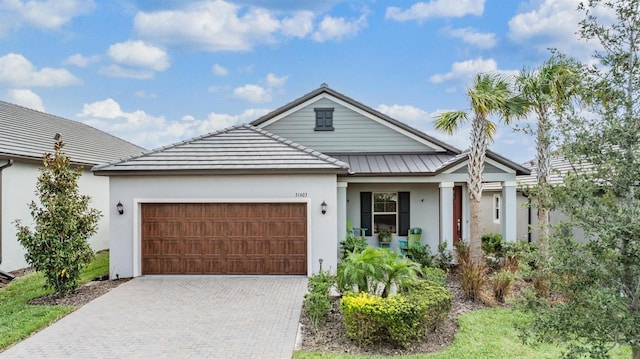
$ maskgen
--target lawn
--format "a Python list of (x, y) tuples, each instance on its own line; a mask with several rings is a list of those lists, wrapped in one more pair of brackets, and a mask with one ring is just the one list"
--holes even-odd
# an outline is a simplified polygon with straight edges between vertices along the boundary
[[(437, 353), (420, 355), (398, 356), (400, 358), (447, 359), (484, 358), (498, 359), (502, 358), (507, 359), (518, 358), (522, 359), (547, 358), (560, 358), (562, 349), (552, 345), (541, 345), (534, 347), (523, 344), (514, 325), (524, 320), (523, 314), (514, 310), (495, 308), (469, 312), (459, 317), (460, 328), (452, 345), (446, 349)], [(313, 359), (318, 358), (329, 359), (357, 359), (372, 358), (370, 356), (318, 353), (299, 351), (294, 353), (294, 359)], [(631, 358), (630, 348), (616, 348), (611, 354), (611, 358)]]
[[(29, 300), (53, 293), (53, 289), (43, 289), (45, 279), (41, 273), (32, 273), (14, 280), (10, 284), (0, 290), (0, 350), (16, 343), (60, 318), (73, 311), (76, 307), (68, 306), (53, 306), (27, 305)], [(109, 272), (109, 255), (106, 251), (98, 254), (82, 273), (80, 283), (81, 285)]]

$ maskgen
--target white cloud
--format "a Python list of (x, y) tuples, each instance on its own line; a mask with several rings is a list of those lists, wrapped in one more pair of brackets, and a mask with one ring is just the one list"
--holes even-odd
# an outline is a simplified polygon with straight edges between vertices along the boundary
[(478, 73), (493, 72), (499, 73), (507, 76), (519, 74), (517, 70), (499, 70), (496, 62), (493, 58), (485, 59), (481, 58), (478, 58), (461, 62), (457, 62), (453, 63), (450, 72), (443, 74), (437, 74), (430, 77), (430, 81), (433, 83), (440, 83), (451, 80), (459, 80), (466, 81), (472, 78)]
[(268, 73), (266, 78), (266, 82), (269, 87), (280, 87), (284, 86), (284, 85), (288, 79), (289, 76), (285, 76), (279, 77), (272, 73)]
[(129, 66), (138, 68), (149, 69), (155, 71), (163, 71), (169, 68), (169, 61), (167, 53), (163, 50), (152, 45), (147, 44), (142, 41), (128, 41), (121, 43), (117, 43), (110, 46), (108, 50), (108, 54), (113, 61), (121, 65)]
[(388, 105), (382, 104), (377, 107), (377, 110), (393, 118), (409, 124), (410, 123), (415, 123), (421, 121), (427, 121), (432, 119), (433, 114), (427, 112), (417, 107), (410, 105)]
[(291, 36), (295, 37), (302, 38), (309, 34), (313, 29), (313, 24), (314, 14), (309, 11), (301, 11), (295, 13), (292, 17), (283, 19), (281, 22), (282, 29), (282, 33), (287, 36)]
[(158, 96), (154, 93), (147, 93), (146, 91), (142, 90), (135, 92), (135, 96), (141, 98), (152, 99), (150, 98), (155, 98)]
[(483, 14), (485, 0), (458, 0), (454, 1), (448, 0), (434, 0), (427, 2), (418, 2), (413, 5), (407, 10), (403, 10), (397, 7), (387, 7), (385, 18), (400, 21), (405, 21), (416, 20), (421, 21), (433, 17), (461, 17), (467, 15), (475, 15), (479, 16)]
[(184, 115), (179, 120), (169, 121), (163, 116), (153, 116), (141, 110), (137, 110), (130, 112), (123, 111), (118, 102), (110, 98), (89, 104), (85, 103), (81, 112), (77, 114), (85, 123), (149, 149), (162, 146), (202, 135), (238, 124), (248, 122), (268, 113), (269, 109), (249, 109), (238, 115), (231, 115), (212, 112), (203, 119), (197, 119), (191, 115)]
[(229, 70), (224, 67), (218, 64), (214, 64), (212, 68), (212, 72), (216, 75), (221, 76), (225, 76), (229, 74)]
[(100, 69), (100, 73), (107, 76), (114, 77), (129, 78), (142, 80), (151, 79), (154, 77), (154, 72), (149, 70), (133, 69), (125, 68), (119, 65), (112, 65), (106, 66)]
[(43, 103), (41, 98), (35, 93), (28, 89), (15, 89), (9, 90), (6, 94), (6, 101), (13, 103), (29, 108), (40, 111), (45, 111)]
[(492, 48), (496, 46), (497, 42), (495, 33), (485, 33), (479, 32), (472, 28), (468, 27), (466, 28), (457, 29), (453, 29), (447, 30), (450, 36), (462, 39), (465, 42), (475, 46), (479, 48), (486, 49)]
[(238, 99), (249, 102), (254, 103), (262, 103), (271, 101), (272, 97), (271, 94), (271, 90), (258, 85), (252, 84), (247, 84), (247, 85), (233, 89), (233, 96)]
[(63, 62), (64, 65), (71, 65), (84, 68), (90, 65), (90, 64), (98, 62), (101, 58), (97, 55), (87, 56), (77, 53), (66, 58)]
[(282, 28), (279, 20), (265, 9), (255, 8), (245, 9), (239, 6), (220, 0), (214, 1), (204, 1), (188, 4), (184, 10), (170, 10), (151, 12), (138, 12), (134, 19), (134, 28), (137, 34), (142, 37), (152, 39), (168, 44), (190, 44), (208, 51), (249, 51), (257, 44), (275, 42), (274, 35)]
[[(583, 19), (583, 13), (576, 10), (579, 2), (578, 0), (543, 0), (538, 2), (537, 6), (525, 12), (519, 13), (509, 20), (509, 28), (508, 37), (515, 42), (527, 45), (537, 49), (541, 52), (547, 52), (549, 48), (555, 48), (565, 53), (582, 58), (588, 57), (598, 45), (594, 42), (587, 43), (580, 40), (577, 34), (579, 21)], [(607, 18), (612, 15), (596, 11), (599, 19)]]
[(41, 1), (31, 0), (27, 1), (17, 0), (0, 1), (0, 12), (3, 13), (2, 20), (4, 24), (0, 29), (6, 32), (10, 29), (16, 29), (25, 24), (47, 30), (60, 28), (74, 18), (74, 17), (90, 13), (95, 7), (95, 3), (91, 0), (49, 0)]
[(365, 12), (362, 16), (355, 20), (350, 21), (342, 17), (325, 16), (318, 26), (318, 28), (312, 35), (313, 40), (320, 42), (325, 42), (331, 40), (340, 40), (345, 37), (352, 36), (356, 34), (362, 29), (367, 26), (367, 21), (366, 19), (367, 15)]
[(10, 53), (0, 58), (0, 83), (7, 83), (11, 85), (22, 87), (59, 87), (80, 84), (82, 81), (65, 69), (58, 69), (47, 67), (38, 70), (30, 61), (20, 54)]

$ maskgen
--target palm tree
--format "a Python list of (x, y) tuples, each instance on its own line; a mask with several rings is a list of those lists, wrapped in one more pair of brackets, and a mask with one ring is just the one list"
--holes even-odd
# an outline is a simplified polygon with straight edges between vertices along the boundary
[[(469, 151), (468, 177), (467, 182), (470, 201), (470, 256), (473, 261), (478, 261), (482, 259), (481, 241), (482, 230), (480, 201), (482, 193), (482, 177), (488, 143), (493, 141), (496, 130), (496, 123), (492, 122), (489, 117), (496, 114), (505, 124), (509, 124), (511, 117), (521, 117), (524, 113), (523, 101), (514, 95), (506, 78), (497, 74), (478, 74), (472, 85), (467, 91), (473, 113), (472, 129), (470, 137), (471, 143)], [(469, 113), (465, 111), (453, 111), (440, 114), (435, 121), (435, 129), (450, 134), (456, 132), (462, 123), (469, 121)]]
[(546, 256), (547, 245), (549, 234), (549, 216), (551, 204), (549, 180), (551, 172), (550, 168), (552, 133), (552, 118), (554, 110), (562, 108), (569, 103), (576, 92), (577, 74), (575, 63), (560, 56), (554, 55), (535, 71), (522, 71), (516, 80), (517, 87), (521, 97), (526, 102), (526, 106), (529, 111), (534, 113), (537, 118), (536, 129), (536, 149), (537, 187), (535, 191), (535, 203), (538, 210), (538, 224), (539, 230), (538, 243), (541, 255)]

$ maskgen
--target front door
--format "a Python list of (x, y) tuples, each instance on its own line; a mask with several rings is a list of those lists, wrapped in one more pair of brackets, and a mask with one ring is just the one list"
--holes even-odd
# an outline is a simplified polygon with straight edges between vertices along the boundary
[(462, 238), (462, 186), (455, 186), (453, 189), (453, 242), (454, 248)]

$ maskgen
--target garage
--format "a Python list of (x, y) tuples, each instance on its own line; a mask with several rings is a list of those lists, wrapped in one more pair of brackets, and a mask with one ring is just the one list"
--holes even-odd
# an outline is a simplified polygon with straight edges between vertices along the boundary
[(307, 275), (307, 203), (141, 203), (141, 240), (142, 274), (219, 274), (242, 275)]

